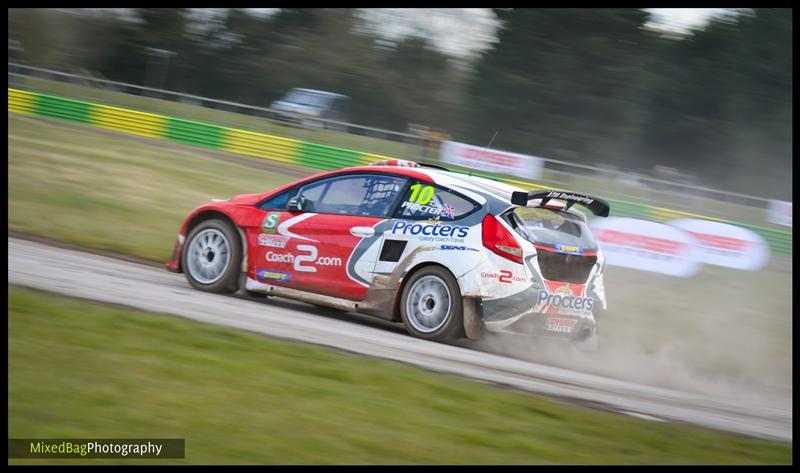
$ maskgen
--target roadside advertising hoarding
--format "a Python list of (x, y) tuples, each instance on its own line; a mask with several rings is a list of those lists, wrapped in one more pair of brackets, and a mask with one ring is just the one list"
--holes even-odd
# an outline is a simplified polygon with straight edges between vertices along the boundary
[(681, 229), (687, 232), (695, 242), (696, 249), (695, 256), (702, 263), (744, 270), (759, 270), (767, 264), (769, 259), (769, 247), (763, 237), (748, 229), (724, 223), (698, 219), (685, 218), (666, 222), (667, 224)]
[(777, 200), (770, 200), (768, 206), (768, 214), (767, 218), (768, 222), (781, 225), (792, 226), (792, 202), (781, 201)]
[(506, 174), (536, 180), (540, 179), (544, 162), (541, 158), (532, 156), (485, 148), (445, 140), (440, 147), (440, 157), (444, 162), (458, 166), (490, 172)]
[(660, 223), (638, 219), (618, 217), (609, 217), (602, 219), (594, 219), (590, 221), (591, 228), (606, 258), (606, 263), (609, 265), (659, 273), (679, 277), (690, 277), (697, 273), (702, 266), (696, 257), (696, 246), (690, 235), (681, 229)]

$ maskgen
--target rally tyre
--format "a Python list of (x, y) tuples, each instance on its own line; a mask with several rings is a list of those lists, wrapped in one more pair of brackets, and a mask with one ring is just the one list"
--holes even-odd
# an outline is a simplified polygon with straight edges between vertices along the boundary
[(597, 325), (591, 333), (586, 339), (576, 342), (574, 342), (579, 351), (588, 354), (597, 354), (600, 350), (600, 340), (599, 331)]
[(219, 219), (211, 219), (202, 222), (190, 232), (182, 251), (182, 267), (189, 283), (196, 289), (208, 292), (230, 294), (236, 292), (239, 288), (239, 274), (241, 270), (242, 254), (242, 245), (237, 231), (229, 222)]
[(400, 303), (400, 311), (403, 322), (406, 328), (412, 335), (429, 340), (444, 341), (461, 337), (463, 333), (463, 309), (461, 293), (456, 280), (448, 270), (438, 266), (428, 266), (414, 273), (406, 283), (402, 292)]

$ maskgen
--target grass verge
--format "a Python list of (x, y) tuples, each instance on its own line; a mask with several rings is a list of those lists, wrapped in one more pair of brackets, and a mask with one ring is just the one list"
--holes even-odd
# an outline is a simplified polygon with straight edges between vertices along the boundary
[[(186, 438), (186, 459), (160, 462), (196, 463), (367, 464), (405, 463), (418, 464), (531, 464), (554, 463), (583, 464), (790, 464), (791, 445), (751, 439), (690, 426), (651, 422), (558, 403), (541, 397), (430, 372), (389, 361), (346, 354), (301, 343), (285, 342), (186, 320), (84, 302), (31, 290), (9, 287), (9, 438)], [(9, 463), (134, 463), (138, 460), (13, 460)]]
[(191, 210), (213, 198), (227, 198), (240, 194), (265, 191), (295, 179), (282, 174), (238, 165), (198, 153), (147, 143), (140, 140), (100, 133), (90, 128), (65, 127), (9, 114), (9, 152), (8, 171), (9, 229), (160, 261), (168, 260), (181, 223)]

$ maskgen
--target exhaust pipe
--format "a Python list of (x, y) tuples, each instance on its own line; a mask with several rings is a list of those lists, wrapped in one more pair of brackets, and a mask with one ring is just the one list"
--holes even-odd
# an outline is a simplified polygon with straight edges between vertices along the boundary
[(582, 341), (586, 339), (590, 336), (592, 332), (590, 328), (586, 327), (584, 327), (582, 331), (580, 333), (575, 339), (577, 341)]

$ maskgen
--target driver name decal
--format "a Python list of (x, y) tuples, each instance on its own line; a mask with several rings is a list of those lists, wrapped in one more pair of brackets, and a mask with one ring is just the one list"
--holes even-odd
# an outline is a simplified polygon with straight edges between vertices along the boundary
[(420, 213), (437, 216), (441, 214), (443, 209), (437, 207), (425, 205), (420, 204), (407, 201), (403, 201), (400, 208), (405, 208), (414, 213)]

